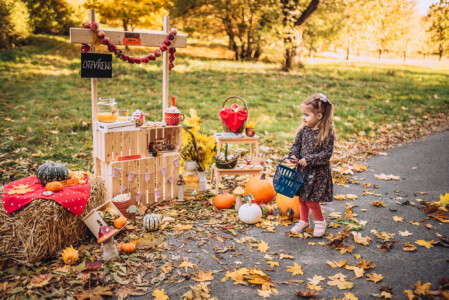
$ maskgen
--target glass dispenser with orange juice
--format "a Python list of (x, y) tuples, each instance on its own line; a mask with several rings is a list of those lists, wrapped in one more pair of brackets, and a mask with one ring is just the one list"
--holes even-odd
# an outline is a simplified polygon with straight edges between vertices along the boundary
[(97, 113), (96, 117), (99, 122), (112, 123), (117, 121), (118, 117), (118, 112), (117, 105), (114, 98), (99, 98), (99, 100), (97, 104)]

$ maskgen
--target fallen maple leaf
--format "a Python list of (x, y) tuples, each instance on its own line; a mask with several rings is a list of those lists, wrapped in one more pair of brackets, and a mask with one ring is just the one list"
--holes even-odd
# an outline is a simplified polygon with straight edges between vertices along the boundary
[(310, 289), (306, 289), (308, 290), (304, 292), (298, 290), (297, 292), (296, 290), (297, 295), (301, 296), (299, 297), (308, 298), (313, 298), (317, 296), (318, 295), (319, 295), (318, 293)]
[(416, 299), (416, 296), (414, 295), (412, 290), (410, 290), (404, 289), (403, 291), (404, 295), (409, 299), (407, 300), (412, 300)]
[(363, 237), (362, 236), (360, 232), (353, 232), (355, 231), (351, 232), (354, 238), (354, 241), (359, 244), (366, 246), (371, 242), (371, 238), (369, 236)]
[(345, 200), (346, 198), (347, 197), (343, 194), (338, 194), (334, 196), (334, 199), (339, 200)]
[(349, 261), (347, 260), (343, 261), (337, 261), (339, 262), (334, 261), (330, 262), (332, 261), (327, 261), (327, 265), (328, 264), (333, 268), (342, 267)]
[(203, 270), (199, 270), (197, 277), (193, 277), (192, 279), (199, 282), (208, 281), (210, 281), (214, 279), (214, 276), (212, 274), (212, 270), (205, 272)]
[(376, 265), (372, 262), (368, 261), (365, 261), (364, 259), (360, 259), (362, 260), (357, 264), (357, 266), (362, 268), (366, 270), (368, 269), (375, 268)]
[(270, 297), (272, 293), (270, 289), (266, 289), (268, 290), (257, 290), (258, 295), (264, 298), (268, 298)]
[(358, 300), (358, 299), (354, 294), (350, 293), (344, 293), (344, 298), (341, 300)]
[(402, 218), (404, 217), (394, 216), (393, 215), (393, 220), (397, 222), (403, 222), (404, 219)]
[(377, 246), (379, 250), (386, 252), (386, 251), (390, 251), (392, 246), (398, 242), (396, 241), (387, 241), (387, 240), (382, 242)]
[(279, 266), (279, 262), (271, 261), (267, 261), (267, 265), (268, 263), (271, 267), (278, 266)]
[(266, 252), (269, 248), (268, 244), (264, 241), (261, 241), (258, 246), (258, 250), (262, 253), (266, 253)]
[(374, 201), (370, 203), (373, 205), (379, 207), (386, 207), (386, 205), (381, 201)]
[(413, 234), (407, 231), (399, 231), (399, 235), (403, 236), (404, 237), (410, 236), (413, 235)]
[(235, 285), (240, 284), (247, 285), (247, 284), (244, 280), (244, 275), (248, 274), (248, 269), (246, 268), (241, 268), (241, 269), (233, 271), (228, 271), (225, 276), (226, 277), (221, 280), (223, 282), (227, 280), (227, 278), (230, 278), (234, 280), (234, 283)]
[(300, 274), (301, 275), (303, 275), (303, 272), (301, 268), (301, 265), (299, 265), (295, 262), (293, 266), (287, 266), (287, 270), (285, 271), (293, 273), (292, 274), (292, 276)]
[(354, 200), (358, 198), (358, 196), (354, 194), (346, 194), (346, 198), (350, 200)]
[(193, 263), (187, 260), (185, 260), (177, 267), (180, 268), (185, 268), (186, 273), (187, 271), (187, 269), (190, 268), (194, 268), (194, 267)]
[(280, 253), (280, 259), (293, 259), (295, 258), (287, 253)]
[(309, 282), (309, 283), (314, 284), (318, 284), (322, 281), (326, 279), (325, 278), (321, 276), (317, 275), (313, 275), (315, 276), (312, 278), (308, 278)]
[(434, 240), (428, 241), (420, 240), (415, 241), (416, 244), (427, 248), (428, 249), (432, 248), (433, 247), (432, 242), (433, 244)]
[(320, 285), (312, 283), (308, 283), (307, 286), (308, 289), (319, 291), (323, 289), (322, 288)]
[(427, 295), (430, 291), (431, 283), (428, 282), (422, 285), (421, 282), (422, 281), (419, 281), (415, 283), (415, 287), (414, 292), (415, 294), (423, 296)]
[(10, 195), (15, 194), (25, 194), (33, 191), (33, 189), (27, 184), (21, 184), (14, 186), (6, 192), (6, 193)]
[(418, 222), (410, 221), (411, 224), (416, 226), (420, 226), (420, 223)]
[(103, 287), (101, 286), (97, 286), (94, 290), (90, 290), (84, 291), (80, 294), (76, 294), (75, 297), (79, 300), (98, 299), (103, 299), (102, 295), (103, 296), (113, 296), (113, 293), (110, 286)]
[(365, 280), (370, 281), (374, 281), (372, 282), (376, 283), (383, 280), (384, 278), (381, 274), (373, 273), (371, 274), (366, 274), (367, 277), (369, 277)]
[(153, 295), (155, 300), (167, 300), (170, 298), (165, 294), (165, 290), (164, 289), (160, 290), (158, 289), (154, 289), (152, 295)]
[(397, 176), (390, 174), (391, 175), (387, 175), (383, 173), (379, 174), (374, 174), (374, 175), (377, 179), (389, 181), (387, 180), (400, 180), (400, 176)]
[(402, 245), (404, 245), (403, 250), (407, 252), (411, 252), (416, 251), (417, 248), (412, 244), (408, 242), (406, 242)]
[(359, 267), (353, 266), (346, 266), (345, 268), (349, 270), (355, 271), (354, 272), (357, 278), (363, 277), (364, 273), (365, 273), (364, 269)]
[(437, 203), (442, 210), (447, 211), (449, 210), (449, 193), (447, 193), (443, 196), (444, 195), (440, 195), (440, 201), (438, 202)]

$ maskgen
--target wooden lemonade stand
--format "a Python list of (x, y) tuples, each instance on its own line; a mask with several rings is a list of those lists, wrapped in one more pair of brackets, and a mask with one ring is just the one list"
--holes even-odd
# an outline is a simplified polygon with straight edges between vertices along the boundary
[[(179, 175), (179, 165), (180, 155), (178, 151), (182, 146), (182, 129), (181, 125), (152, 128), (130, 127), (105, 129), (101, 127), (96, 119), (97, 111), (97, 78), (91, 78), (91, 92), (92, 114), (94, 171), (95, 175), (103, 179), (107, 190), (108, 200), (121, 193), (130, 193), (133, 203), (137, 197), (144, 204), (175, 198), (178, 192), (177, 180)], [(162, 32), (153, 31), (149, 32), (132, 32), (132, 36), (138, 36), (140, 40), (140, 46), (149, 47), (159, 47), (164, 41), (169, 31), (169, 19), (167, 15), (164, 19)], [(164, 113), (168, 107), (169, 67), (169, 54), (165, 50), (162, 57), (163, 61), (163, 86), (162, 109), (162, 119), (164, 119)], [(70, 28), (70, 42), (78, 44), (92, 44), (93, 33), (90, 29), (80, 28)], [(160, 156), (154, 157), (148, 150), (149, 143), (163, 140), (171, 144), (175, 145), (178, 150), (164, 153)], [(114, 45), (125, 45), (124, 37), (130, 32), (107, 30), (102, 30)], [(177, 34), (174, 44), (175, 48), (185, 48), (187, 44), (187, 35)], [(90, 22), (95, 22), (95, 11), (90, 9)], [(92, 45), (90, 53), (95, 53), (96, 49)]]

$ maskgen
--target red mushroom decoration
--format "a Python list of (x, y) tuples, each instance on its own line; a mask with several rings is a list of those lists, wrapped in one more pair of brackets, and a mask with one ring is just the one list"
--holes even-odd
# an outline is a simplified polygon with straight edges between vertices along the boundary
[(99, 230), (99, 237), (97, 241), (99, 244), (103, 243), (114, 235), (117, 231), (117, 229), (113, 229), (108, 226), (104, 225), (105, 226), (101, 226)]

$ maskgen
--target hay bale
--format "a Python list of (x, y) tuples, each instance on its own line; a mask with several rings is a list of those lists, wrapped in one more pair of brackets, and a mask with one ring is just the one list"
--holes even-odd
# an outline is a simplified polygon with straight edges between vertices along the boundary
[[(11, 259), (21, 263), (34, 262), (47, 258), (53, 258), (63, 249), (68, 246), (77, 244), (81, 241), (92, 236), (92, 234), (82, 220), (91, 210), (106, 202), (106, 190), (103, 182), (97, 178), (89, 179), (90, 187), (90, 195), (86, 206), (81, 217), (77, 217), (55, 201), (44, 199), (35, 199), (24, 207), (6, 216), (2, 201), (0, 201), (0, 255), (1, 259)], [(0, 188), (0, 195), (2, 195), (4, 187)]]

